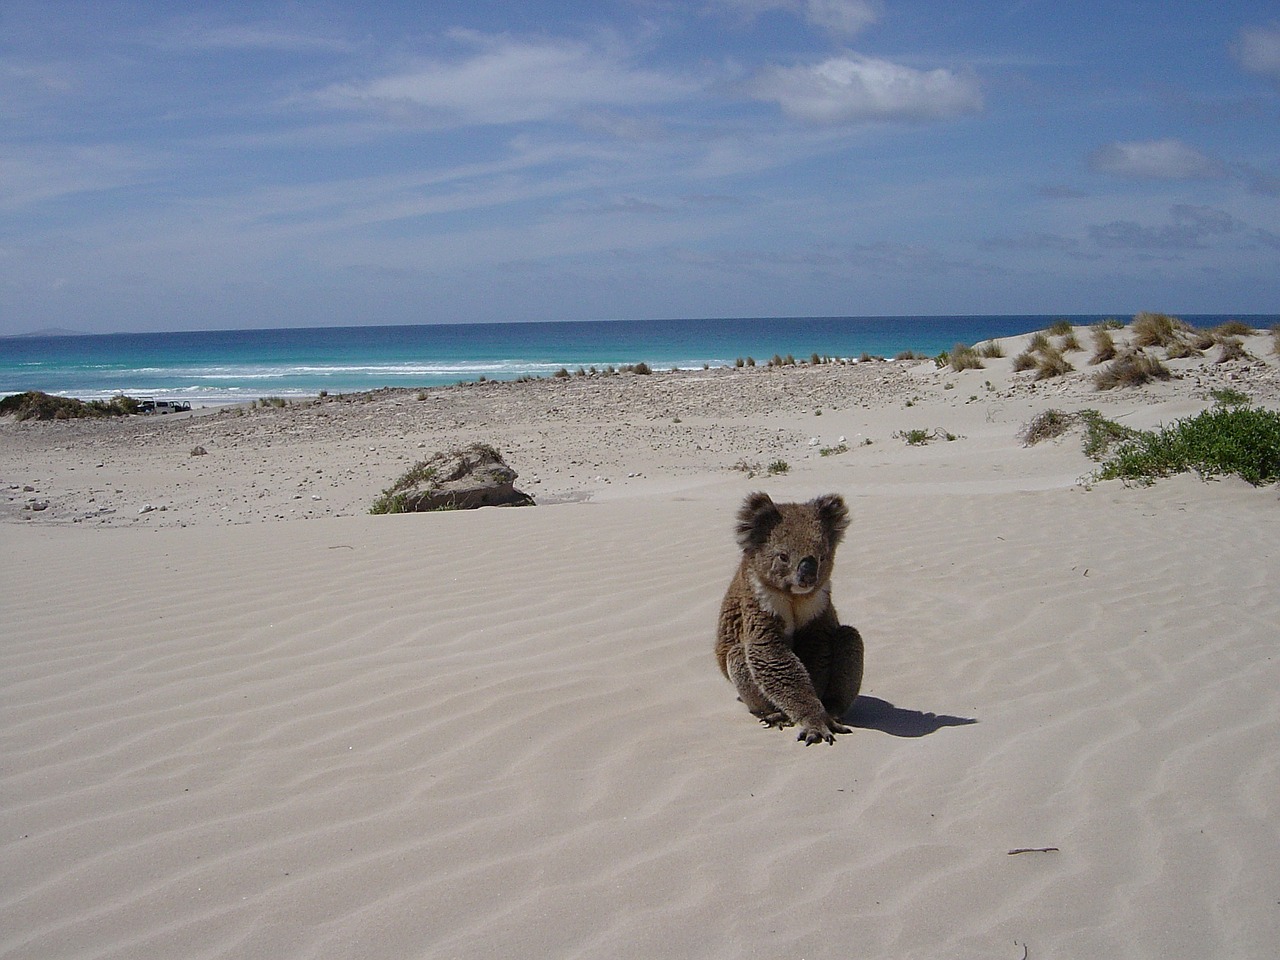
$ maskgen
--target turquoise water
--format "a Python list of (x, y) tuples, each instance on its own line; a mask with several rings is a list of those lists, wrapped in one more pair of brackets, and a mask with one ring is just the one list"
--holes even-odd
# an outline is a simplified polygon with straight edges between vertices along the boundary
[[(425, 387), (467, 380), (548, 376), (558, 369), (646, 363), (656, 370), (724, 365), (749, 356), (762, 363), (775, 354), (807, 358), (813, 353), (851, 358), (866, 354), (891, 357), (907, 349), (932, 356), (955, 345), (1029, 332), (1046, 326), (1058, 316), (930, 316), (886, 317), (618, 321), (305, 328), (73, 336), (0, 338), (0, 396), (34, 389), (88, 400), (122, 394), (185, 400), (195, 405), (234, 403), (267, 396), (296, 397), (355, 392), (383, 387)], [(1232, 317), (1183, 317), (1198, 326), (1213, 326)], [(1271, 326), (1279, 317), (1237, 317), (1258, 326)], [(1078, 316), (1067, 318), (1086, 325), (1104, 317)]]

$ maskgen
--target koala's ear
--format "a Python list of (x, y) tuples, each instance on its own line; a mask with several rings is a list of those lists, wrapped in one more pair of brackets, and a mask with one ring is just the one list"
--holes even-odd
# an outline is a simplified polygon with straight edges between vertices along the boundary
[(847, 507), (843, 498), (837, 494), (829, 494), (814, 499), (809, 503), (817, 512), (821, 524), (830, 542), (834, 546), (842, 540), (848, 528), (850, 521)]
[(758, 548), (767, 541), (772, 530), (782, 519), (781, 513), (768, 495), (761, 491), (748, 496), (737, 513), (736, 537), (739, 545), (743, 550)]

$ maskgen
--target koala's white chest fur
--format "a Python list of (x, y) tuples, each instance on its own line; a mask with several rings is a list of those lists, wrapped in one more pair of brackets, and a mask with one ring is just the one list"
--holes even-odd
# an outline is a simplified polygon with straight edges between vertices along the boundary
[(810, 593), (798, 595), (787, 593), (768, 587), (753, 572), (749, 578), (754, 593), (762, 608), (782, 620), (786, 637), (790, 639), (799, 630), (820, 616), (830, 605), (830, 583), (824, 584)]

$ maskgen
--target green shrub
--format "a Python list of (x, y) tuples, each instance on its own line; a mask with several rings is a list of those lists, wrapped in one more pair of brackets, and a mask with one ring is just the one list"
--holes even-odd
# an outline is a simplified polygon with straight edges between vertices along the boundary
[(108, 400), (95, 400), (86, 402), (73, 398), (50, 395), (41, 391), (29, 391), (22, 393), (10, 395), (0, 399), (0, 415), (13, 414), (19, 422), (31, 419), (42, 420), (55, 420), (110, 417), (137, 414), (140, 401), (124, 395), (117, 395)]
[(909, 445), (923, 445), (937, 439), (941, 439), (950, 442), (960, 438), (956, 435), (944, 429), (929, 430), (921, 429), (914, 429), (910, 430), (899, 431), (893, 435), (902, 439)]
[(1250, 402), (1249, 396), (1241, 391), (1228, 387), (1211, 389), (1210, 396), (1218, 406), (1232, 407), (1247, 406)]
[(1157, 432), (1143, 432), (1123, 442), (1095, 473), (1096, 480), (1121, 479), (1148, 484), (1161, 477), (1193, 470), (1203, 478), (1234, 474), (1256, 486), (1280, 480), (1280, 412), (1259, 409), (1216, 407), (1196, 416), (1179, 421)]
[(1087, 409), (1074, 414), (1052, 409), (1034, 416), (1020, 433), (1019, 438), (1027, 447), (1059, 436), (1082, 425), (1084, 432), (1084, 451), (1091, 459), (1098, 460), (1114, 443), (1136, 437), (1138, 432), (1105, 418), (1096, 410)]
[(1076, 417), (1084, 426), (1084, 453), (1094, 460), (1099, 460), (1114, 444), (1137, 436), (1139, 431), (1105, 418), (1097, 410), (1087, 409), (1079, 412)]
[(777, 459), (770, 463), (767, 468), (767, 474), (774, 475), (785, 474), (789, 472), (790, 466), (785, 460)]

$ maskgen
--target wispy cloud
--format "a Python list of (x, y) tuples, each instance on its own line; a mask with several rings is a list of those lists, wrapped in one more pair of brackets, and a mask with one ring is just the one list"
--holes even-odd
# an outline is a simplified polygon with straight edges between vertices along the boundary
[(1089, 227), (1089, 237), (1100, 246), (1145, 251), (1173, 251), (1201, 249), (1208, 238), (1245, 232), (1247, 226), (1227, 212), (1204, 206), (1178, 204), (1170, 209), (1171, 223), (1152, 226), (1143, 225), (1133, 221), (1115, 221)]
[(1216, 160), (1177, 139), (1164, 139), (1149, 141), (1116, 142), (1106, 145), (1093, 153), (1088, 161), (1094, 170), (1122, 177), (1161, 180), (1189, 180), (1215, 178), (1225, 175), (1222, 165)]
[(923, 121), (947, 119), (980, 111), (984, 103), (975, 78), (943, 69), (922, 71), (886, 60), (854, 54), (831, 57), (814, 65), (769, 68), (756, 77), (748, 89), (758, 100), (776, 102), (787, 116), (814, 123), (833, 124), (866, 121)]
[(768, 11), (785, 11), (825, 31), (844, 37), (852, 36), (876, 22), (881, 17), (881, 4), (875, 0), (715, 0), (714, 6), (728, 10), (745, 19), (753, 19)]
[(318, 96), (328, 106), (374, 109), (457, 125), (489, 125), (565, 119), (584, 109), (658, 104), (691, 97), (700, 87), (696, 80), (634, 65), (615, 51), (603, 51), (586, 43), (566, 39), (489, 36), (473, 31), (454, 31), (450, 36), (463, 51), (461, 57), (424, 59), (411, 66), (360, 82), (330, 86)]
[(1250, 72), (1275, 79), (1280, 79), (1280, 26), (1273, 25), (1266, 27), (1253, 27), (1242, 30), (1233, 51), (1237, 60), (1244, 69)]

